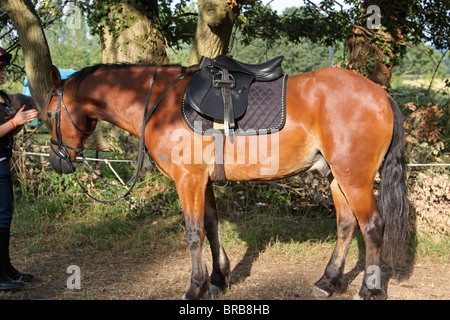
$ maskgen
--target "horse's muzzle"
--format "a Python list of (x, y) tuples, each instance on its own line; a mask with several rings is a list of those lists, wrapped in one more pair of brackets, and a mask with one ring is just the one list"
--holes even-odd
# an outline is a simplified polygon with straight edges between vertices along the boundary
[(57, 173), (62, 174), (67, 174), (74, 173), (75, 169), (74, 165), (68, 160), (59, 156), (54, 152), (51, 152), (50, 156), (49, 157), (49, 161), (52, 167)]

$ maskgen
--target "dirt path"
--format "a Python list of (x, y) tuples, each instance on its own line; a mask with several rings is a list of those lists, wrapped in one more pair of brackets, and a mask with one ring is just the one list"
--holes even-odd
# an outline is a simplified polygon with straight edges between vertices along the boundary
[[(31, 254), (16, 248), (13, 258), (18, 269), (35, 274), (36, 278), (33, 282), (27, 283), (25, 289), (12, 293), (0, 293), (0, 299), (18, 300), (22, 299), (69, 300), (107, 300), (180, 299), (187, 289), (190, 278), (190, 257), (188, 248), (181, 246), (165, 257), (149, 255), (144, 258), (138, 259), (125, 252), (101, 251), (87, 248), (69, 250), (61, 248), (53, 248), (51, 252)], [(230, 289), (218, 299), (249, 300), (260, 299), (275, 300), (295, 300), (314, 299), (310, 292), (315, 281), (320, 278), (331, 253), (326, 250), (318, 250), (318, 255), (310, 255), (306, 258), (280, 252), (275, 248), (270, 248), (261, 253), (249, 250), (242, 252), (236, 250), (228, 252), (231, 262), (232, 276)], [(414, 299), (428, 300), (439, 299), (450, 299), (450, 279), (449, 275), (450, 265), (448, 259), (441, 258), (437, 261), (418, 258), (412, 270), (403, 270), (402, 274), (410, 273), (408, 278), (400, 280), (392, 278), (388, 279), (388, 298), (393, 300)], [(359, 288), (362, 280), (362, 268), (355, 257), (348, 257), (345, 273), (349, 284), (346, 292), (334, 296), (329, 299), (351, 299)], [(70, 274), (66, 273), (67, 267), (73, 264), (78, 265), (81, 271), (81, 289), (67, 289), (66, 282)], [(209, 252), (207, 252), (209, 267), (211, 264)]]

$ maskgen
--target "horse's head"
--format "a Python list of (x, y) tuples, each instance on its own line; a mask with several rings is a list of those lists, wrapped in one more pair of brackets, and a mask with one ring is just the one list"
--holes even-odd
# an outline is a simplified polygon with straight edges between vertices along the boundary
[(74, 86), (65, 84), (70, 80), (62, 81), (59, 70), (54, 66), (52, 66), (52, 71), (50, 76), (53, 88), (51, 95), (50, 94), (44, 115), (48, 117), (52, 124), (51, 152), (50, 153), (49, 161), (55, 171), (59, 173), (73, 173), (75, 170), (74, 162), (78, 154), (83, 151), (83, 147), (87, 139), (96, 127), (97, 120), (89, 118), (85, 113), (84, 102), (76, 94)]

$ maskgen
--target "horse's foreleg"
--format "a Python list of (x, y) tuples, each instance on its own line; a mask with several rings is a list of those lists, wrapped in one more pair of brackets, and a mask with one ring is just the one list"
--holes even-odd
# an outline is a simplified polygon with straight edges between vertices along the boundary
[(210, 183), (206, 188), (205, 197), (205, 212), (204, 223), (206, 231), (206, 235), (209, 241), (211, 249), (213, 261), (213, 270), (211, 276), (210, 292), (213, 296), (218, 294), (226, 289), (228, 285), (230, 276), (230, 265), (229, 260), (223, 248), (219, 234), (219, 224), (213, 187)]
[(205, 232), (202, 223), (188, 219), (186, 219), (186, 232), (188, 244), (190, 249), (192, 262), (191, 283), (188, 291), (183, 298), (189, 300), (208, 299), (209, 277), (204, 256), (204, 240)]
[(345, 197), (336, 180), (337, 179), (333, 179), (330, 185), (336, 210), (337, 222), (337, 241), (331, 258), (321, 279), (315, 283), (315, 287), (313, 290), (313, 294), (318, 298), (331, 296), (336, 291), (340, 291), (343, 285), (342, 280), (343, 272), (345, 264), (345, 260), (357, 225), (357, 221)]
[(189, 289), (183, 298), (196, 300), (208, 298), (209, 279), (204, 254), (204, 243), (205, 235), (204, 218), (205, 190), (206, 184), (199, 181), (188, 180), (184, 181), (179, 180), (177, 183), (177, 189), (183, 209), (185, 218), (186, 233), (187, 239), (191, 254), (192, 262), (191, 283)]

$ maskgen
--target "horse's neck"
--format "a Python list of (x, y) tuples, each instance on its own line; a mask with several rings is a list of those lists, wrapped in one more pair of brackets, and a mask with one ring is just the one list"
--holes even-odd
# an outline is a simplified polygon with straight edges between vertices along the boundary
[[(133, 86), (129, 83), (124, 83), (118, 80), (117, 83), (112, 83), (110, 88), (105, 87), (104, 91), (97, 95), (103, 97), (103, 101), (98, 100), (99, 110), (99, 119), (106, 121), (139, 137), (141, 135), (141, 131), (146, 100), (149, 88), (150, 78), (152, 75), (154, 67), (143, 69), (139, 67), (135, 69), (124, 69), (115, 75), (115, 79), (133, 79)], [(148, 107), (148, 112), (150, 112), (153, 103), (159, 99), (164, 92), (178, 76), (180, 71), (178, 65), (173, 68), (167, 67), (159, 68), (155, 78), (154, 84), (151, 90), (151, 94), (150, 103)], [(125, 72), (123, 75), (120, 72)]]
[(140, 130), (142, 121), (143, 109), (137, 105), (131, 106), (128, 108), (121, 107), (115, 104), (110, 104), (106, 106), (103, 116), (99, 117), (102, 120), (110, 123), (124, 130), (129, 132), (134, 135), (140, 136)]
[(131, 98), (125, 98), (123, 91), (120, 89), (115, 88), (108, 93), (102, 96), (107, 98), (104, 100), (98, 101), (96, 110), (94, 110), (94, 113), (98, 119), (111, 123), (111, 124), (131, 133), (132, 135), (140, 136), (140, 130), (142, 122), (144, 107), (141, 103), (137, 103)]

